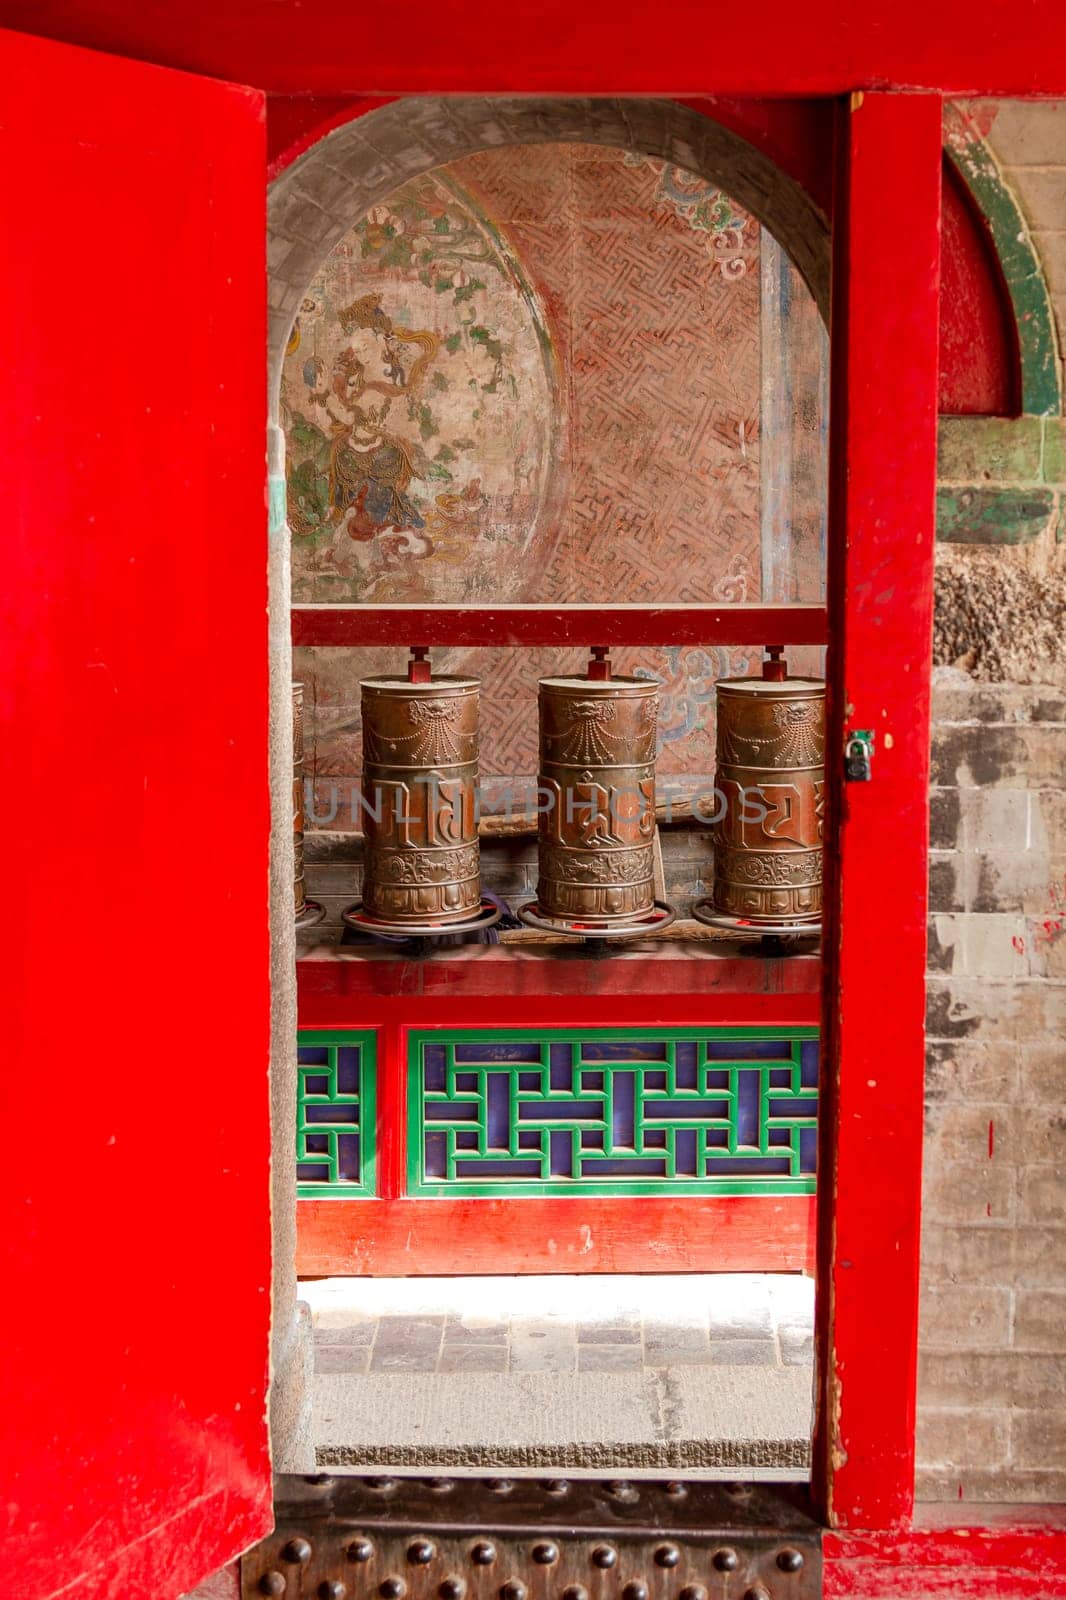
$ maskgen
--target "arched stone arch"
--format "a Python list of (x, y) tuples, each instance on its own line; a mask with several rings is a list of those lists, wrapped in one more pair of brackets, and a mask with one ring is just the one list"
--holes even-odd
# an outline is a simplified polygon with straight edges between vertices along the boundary
[(958, 105), (948, 103), (945, 108), (945, 153), (987, 226), (1012, 308), (1018, 341), (1021, 412), (1027, 416), (1061, 416), (1063, 405), (1059, 351), (1052, 304), (1042, 263), (1023, 215), (986, 138)]
[(327, 254), (360, 217), (402, 183), (438, 165), (496, 146), (557, 142), (614, 145), (674, 163), (717, 184), (764, 225), (788, 253), (809, 286), (824, 319), (828, 320), (830, 265), (829, 222), (802, 186), (736, 133), (683, 105), (663, 100), (478, 99), (411, 98), (393, 102), (332, 130), (289, 165), (272, 184), (268, 204), (268, 259), (270, 275), (270, 395), (272, 420), (276, 420), (282, 360), (300, 301)]

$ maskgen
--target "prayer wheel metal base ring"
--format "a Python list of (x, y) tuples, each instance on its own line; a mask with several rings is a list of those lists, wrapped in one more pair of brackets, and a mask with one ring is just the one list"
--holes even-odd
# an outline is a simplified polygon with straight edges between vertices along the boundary
[(820, 936), (822, 931), (821, 920), (805, 923), (794, 920), (775, 922), (763, 922), (718, 912), (710, 899), (702, 899), (693, 905), (692, 914), (695, 919), (706, 925), (732, 932), (742, 936), (770, 936), (799, 938)]
[(301, 910), (295, 917), (295, 927), (297, 931), (316, 925), (323, 920), (326, 914), (324, 907), (311, 899), (306, 899)]
[(395, 922), (373, 917), (364, 911), (362, 900), (356, 901), (342, 913), (342, 922), (354, 931), (383, 935), (391, 938), (420, 937), (438, 937), (484, 930), (493, 926), (501, 919), (502, 911), (491, 899), (483, 898), (479, 909), (464, 920), (437, 921), (427, 918), (423, 923)]
[(554, 932), (588, 940), (628, 938), (652, 935), (670, 925), (676, 918), (676, 909), (664, 901), (654, 900), (652, 908), (642, 916), (627, 922), (601, 924), (585, 919), (571, 918), (543, 912), (535, 899), (519, 908), (517, 914), (523, 923), (541, 931)]

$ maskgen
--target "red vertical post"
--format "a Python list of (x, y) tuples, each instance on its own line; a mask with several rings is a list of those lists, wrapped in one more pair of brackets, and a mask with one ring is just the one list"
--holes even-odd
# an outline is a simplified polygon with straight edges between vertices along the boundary
[[(830, 646), (827, 751), (827, 890), (824, 1033), (827, 1045), (819, 1193), (819, 1382), (813, 1486), (831, 1526), (886, 1530), (906, 1525), (913, 1507), (914, 1443), (923, 1100), (930, 692), (937, 403), (941, 103), (934, 94), (853, 94), (839, 121), (832, 322), (831, 470), (828, 587)], [(843, 782), (844, 741), (848, 729), (869, 729), (875, 734), (871, 782)]]
[(378, 1030), (377, 1093), (377, 1190), (379, 1198), (393, 1200), (403, 1195), (406, 1187), (407, 1069), (407, 1028), (398, 1021), (385, 1021)]

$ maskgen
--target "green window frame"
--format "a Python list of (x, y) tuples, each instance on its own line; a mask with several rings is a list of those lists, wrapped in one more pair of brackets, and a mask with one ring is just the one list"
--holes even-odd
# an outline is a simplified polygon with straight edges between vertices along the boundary
[[(298, 1060), (297, 1071), (296, 1162), (329, 1166), (332, 1175), (329, 1179), (313, 1180), (297, 1178), (297, 1196), (304, 1199), (372, 1197), (376, 1195), (376, 1096), (377, 1030), (340, 1030), (300, 1029), (297, 1034)], [(359, 1051), (358, 1086), (354, 1092), (341, 1093), (338, 1083), (338, 1050), (352, 1047)], [(338, 1137), (343, 1134), (358, 1137), (359, 1180), (339, 1177)], [(354, 1107), (354, 1120), (312, 1121), (308, 1113), (315, 1106)], [(300, 1063), (300, 1047), (327, 1050), (327, 1064)], [(313, 1092), (307, 1088), (309, 1079), (328, 1079), (327, 1093)], [(326, 1152), (306, 1148), (309, 1136), (327, 1139)]]
[[(626, 1025), (616, 1028), (412, 1029), (408, 1036), (408, 1116), (407, 1193), (421, 1197), (707, 1195), (789, 1195), (814, 1193), (816, 1174), (800, 1170), (800, 1130), (816, 1128), (817, 1087), (801, 1083), (802, 1044), (819, 1038), (818, 1028), (786, 1025), (643, 1028)], [(582, 1148), (581, 1134), (603, 1137), (604, 1151), (580, 1154), (582, 1164), (661, 1161), (668, 1175), (552, 1176), (549, 1134), (569, 1133), (572, 1140), (571, 1174)], [(788, 1160), (789, 1172), (692, 1176), (676, 1173), (676, 1136), (680, 1129), (695, 1130), (699, 1166), (711, 1174), (717, 1157), (734, 1162)], [(613, 1073), (634, 1074), (633, 1144), (616, 1147), (613, 1132)], [(529, 1042), (539, 1053), (538, 1060), (455, 1062), (456, 1047), (468, 1042), (488, 1047)], [(507, 1077), (508, 1149), (489, 1139), (487, 1073)], [(759, 1072), (757, 1144), (742, 1143), (739, 1130), (741, 1073)], [(664, 1047), (660, 1059), (582, 1059), (581, 1046), (608, 1041), (627, 1047), (644, 1042)], [(781, 1053), (759, 1059), (709, 1055), (706, 1046), (730, 1041), (780, 1041)], [(517, 1177), (511, 1170), (494, 1179), (457, 1173), (458, 1164), (475, 1161), (507, 1168), (519, 1161), (540, 1162), (541, 1176)], [(676, 1045), (695, 1041), (697, 1087), (679, 1089), (676, 1084)], [(571, 1088), (552, 1087), (552, 1044), (570, 1044)], [(443, 1047), (445, 1088), (426, 1089), (426, 1049)], [(426, 1171), (426, 1132), (445, 1137), (445, 1173)], [(539, 1152), (519, 1147), (518, 1134), (545, 1130)], [(600, 1098), (606, 1110), (598, 1119), (575, 1114), (580, 1105)], [(580, 1074), (603, 1072), (603, 1089), (588, 1091)], [(728, 1074), (728, 1087), (709, 1088), (703, 1071)], [(700, 1104), (710, 1100), (727, 1105), (726, 1116), (709, 1116)], [(640, 1067), (666, 1082), (650, 1090), (638, 1077)], [(454, 1118), (433, 1117), (429, 1106), (456, 1105)], [(780, 1115), (780, 1104), (796, 1100), (796, 1115)], [(519, 1112), (522, 1106), (533, 1108), (532, 1116)], [(644, 1143), (654, 1129), (655, 1145)], [(778, 1080), (788, 1071), (787, 1088)], [(527, 1081), (539, 1074), (539, 1087)]]

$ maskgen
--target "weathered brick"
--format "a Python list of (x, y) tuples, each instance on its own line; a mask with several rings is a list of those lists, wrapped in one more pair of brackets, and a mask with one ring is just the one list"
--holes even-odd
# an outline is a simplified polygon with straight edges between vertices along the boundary
[(1017, 1287), (1061, 1287), (1066, 1281), (1066, 1227), (1044, 1227), (1019, 1225), (1010, 1231), (1013, 1239), (1014, 1280)]
[[(1011, 1366), (1012, 1404), (1029, 1409), (1045, 1408), (1049, 1411), (1058, 1411), (1058, 1426), (1061, 1433), (1066, 1435), (1066, 1362), (1066, 1353), (1024, 1354), (1013, 1352), (1008, 1356)], [(1043, 1463), (1029, 1463), (1037, 1466)]]
[(1031, 944), (1030, 931), (1024, 917), (1012, 915), (956, 913), (938, 913), (930, 919), (927, 956), (928, 970), (934, 974), (948, 973), (962, 977), (995, 979), (1024, 978), (1031, 974)]
[(972, 899), (967, 909), (977, 913), (1022, 913), (1028, 916), (1046, 915), (1051, 897), (1051, 884), (1057, 885), (1066, 875), (1066, 863), (1062, 859), (1049, 863), (1042, 851), (1030, 850), (1008, 854), (980, 854), (973, 858), (975, 884)]
[(964, 875), (968, 863), (967, 858), (958, 852), (944, 853), (930, 851), (929, 864), (929, 912), (953, 912), (965, 910)]
[(1066, 787), (1057, 791), (1047, 790), (1031, 793), (1029, 797), (1030, 807), (1027, 834), (1031, 848), (1046, 850), (1049, 855), (1060, 857), (1066, 854)]
[(1005, 1223), (1013, 1217), (1015, 1180), (1013, 1169), (1008, 1165), (985, 1161), (976, 1171), (971, 1161), (945, 1161), (939, 1154), (934, 1140), (927, 1145), (924, 1165), (923, 1206), (925, 1213), (931, 1221), (943, 1224), (964, 1224)]
[(1000, 1104), (1012, 1102), (1018, 1091), (1019, 1071), (1017, 1051), (1006, 1052), (991, 1045), (961, 1041), (933, 1041), (926, 1046), (926, 1099), (941, 1097)]
[(1063, 1350), (1066, 1322), (1066, 1290), (1020, 1289), (1016, 1292), (1015, 1303), (1013, 1345), (1018, 1350), (1044, 1351), (1057, 1354)]
[(1017, 1126), (1020, 1113), (1006, 1104), (960, 1103), (945, 1099), (927, 1103), (925, 1124), (926, 1159), (931, 1162), (966, 1162), (971, 1164), (977, 1182), (984, 1183), (987, 1163), (1009, 1166), (1016, 1157)]
[(1007, 1462), (1010, 1439), (1009, 1419), (1007, 1412), (981, 1411), (969, 1406), (957, 1409), (932, 1408), (926, 1405), (919, 1411), (916, 1432), (916, 1456), (922, 1466), (936, 1466), (964, 1470), (970, 1467), (984, 1468)]
[(961, 847), (973, 852), (1011, 852), (1024, 851), (1029, 847), (1030, 831), (1030, 796), (1025, 789), (1000, 788), (996, 789), (969, 789), (960, 793), (962, 833)]
[(1016, 683), (983, 683), (953, 669), (935, 668), (933, 676), (932, 719), (933, 726), (962, 724), (976, 728), (978, 724), (1009, 725), (1020, 723), (1064, 721), (1064, 702), (1061, 694), (1040, 686)]
[(1032, 166), (1040, 167), (1061, 165), (1066, 151), (1066, 101), (997, 100), (990, 108), (994, 121), (990, 138), (997, 156), (1003, 165), (1011, 169), (1010, 178), (1023, 191), (1028, 182), (1028, 173), (1012, 170)]
[(953, 1474), (941, 1469), (921, 1470), (916, 1477), (916, 1493), (920, 1502), (966, 1501), (995, 1504), (1060, 1504), (1066, 1501), (1066, 1472), (1056, 1471), (1039, 1472), (997, 1468), (990, 1471), (969, 1470), (964, 1474)]
[(1015, 1410), (1011, 1415), (1010, 1442), (1011, 1464), (1021, 1468), (1066, 1469), (1066, 1423), (1061, 1398), (1058, 1408), (1044, 1407), (1038, 1410)]
[(1042, 472), (1043, 479), (1050, 484), (1066, 484), (1066, 421), (1059, 417), (1046, 417), (1044, 421), (1044, 438)]
[(1060, 1170), (1066, 1171), (1066, 1106), (1035, 1105), (1025, 1109), (1021, 1143), (1027, 1165), (1058, 1164)]
[(1022, 1168), (1018, 1176), (1018, 1217), (1021, 1222), (1042, 1226), (1066, 1224), (1066, 1166), (1033, 1165)]
[(919, 1358), (918, 1377), (919, 1415), (923, 1415), (927, 1407), (977, 1407), (987, 1412), (1009, 1407), (1014, 1391), (1015, 1371), (1019, 1358), (1013, 1351), (991, 1352), (922, 1351)]
[(1066, 731), (1051, 725), (987, 726), (976, 738), (972, 729), (953, 725), (934, 728), (931, 752), (931, 778), (936, 786), (1028, 788), (1060, 787), (1066, 763)]
[(990, 1287), (962, 1287), (950, 1285), (927, 1287), (921, 1296), (920, 1342), (925, 1348), (970, 1349), (996, 1349), (1007, 1345), (1010, 1329), (1011, 1294), (1007, 1289)]
[(1056, 983), (1066, 983), (1066, 914), (1060, 905), (1056, 905), (1053, 911), (1045, 911), (1037, 916), (1030, 916), (1027, 920), (1027, 945), (1032, 976), (1051, 980)]
[[(279, 185), (272, 197), (270, 209), (270, 231), (272, 235), (317, 245), (328, 239), (336, 228), (336, 222), (330, 213), (303, 194), (291, 182), (283, 188)], [(302, 296), (306, 284), (302, 281), (294, 286)]]
[(317, 860), (305, 862), (305, 878), (307, 890), (311, 897), (317, 899), (324, 895), (334, 896), (347, 894), (350, 903), (357, 893), (362, 881), (362, 868), (350, 862), (325, 862)]
[(1034, 983), (1024, 984), (979, 981), (968, 977), (931, 978), (927, 982), (927, 1034), (933, 1040), (969, 1039), (975, 1042), (1009, 1041), (1014, 1042), (1043, 1041), (1066, 1031), (1066, 986)]
[(1022, 1095), (1027, 1102), (1045, 1103), (1060, 1105), (1066, 1102), (1066, 1041), (1060, 1039), (1052, 1042), (1026, 1044), (1020, 1052), (1020, 1083)]
[[(999, 1352), (923, 1352), (919, 1360), (919, 1407), (972, 1407), (981, 1413), (1013, 1407), (1032, 1410), (1046, 1407), (1051, 1411), (1061, 1411), (1066, 1404), (1066, 1356), (1059, 1354), (1024, 1354), (1010, 1350)], [(1062, 1420), (1057, 1419), (1062, 1432)]]
[(1011, 1288), (1014, 1280), (1017, 1249), (1017, 1231), (1014, 1227), (992, 1225), (942, 1226), (926, 1213), (923, 1220), (921, 1252), (923, 1283), (931, 1287), (943, 1287), (954, 1283)]
[(942, 417), (938, 429), (938, 480), (977, 485), (988, 481), (1035, 482), (1039, 474), (1043, 440), (1042, 419), (1035, 417), (1006, 418), (969, 416)]
[(954, 851), (960, 843), (961, 821), (960, 791), (954, 788), (931, 789), (930, 796), (930, 845), (933, 850)]
[(950, 974), (962, 968), (962, 949), (956, 916), (939, 914), (931, 917), (928, 924), (926, 966), (928, 972)]

